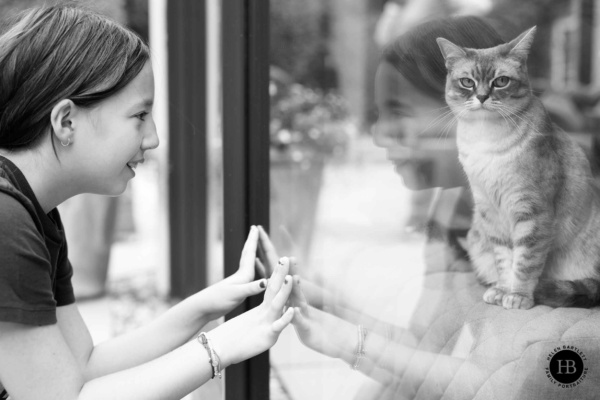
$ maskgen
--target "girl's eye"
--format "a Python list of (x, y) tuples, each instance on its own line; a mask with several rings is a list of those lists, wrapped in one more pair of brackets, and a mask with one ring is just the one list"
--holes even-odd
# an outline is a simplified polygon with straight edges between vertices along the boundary
[(145, 121), (145, 118), (148, 114), (149, 113), (145, 111), (140, 113), (139, 113), (135, 115), (135, 117), (142, 121)]
[(462, 86), (469, 89), (474, 87), (475, 86), (475, 82), (472, 79), (468, 78), (461, 78), (459, 81)]
[(497, 78), (492, 83), (494, 87), (501, 88), (505, 87), (509, 84), (510, 80), (511, 79), (505, 76), (502, 76)]

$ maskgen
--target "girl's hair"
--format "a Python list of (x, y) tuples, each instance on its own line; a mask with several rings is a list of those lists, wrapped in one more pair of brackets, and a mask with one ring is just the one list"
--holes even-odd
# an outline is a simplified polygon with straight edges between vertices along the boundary
[(0, 38), (0, 148), (17, 149), (32, 146), (50, 129), (50, 116), (52, 108), (62, 99), (69, 99), (80, 107), (91, 107), (119, 91), (136, 77), (149, 59), (149, 50), (146, 44), (134, 33), (106, 17), (74, 5), (61, 4), (27, 10)]
[(382, 60), (391, 64), (410, 82), (420, 90), (433, 97), (444, 99), (445, 85), (447, 72), (442, 54), (436, 41), (440, 37), (447, 39), (459, 46), (478, 49), (496, 46), (504, 42), (497, 32), (482, 18), (470, 16), (454, 17), (429, 21), (417, 26), (393, 41), (383, 50)]

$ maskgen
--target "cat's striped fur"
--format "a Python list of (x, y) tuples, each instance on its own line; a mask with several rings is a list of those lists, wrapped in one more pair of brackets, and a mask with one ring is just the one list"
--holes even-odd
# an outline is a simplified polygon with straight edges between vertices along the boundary
[(446, 61), (447, 70), (446, 100), (457, 119), (457, 140), (460, 161), (467, 175), (474, 198), (473, 224), (468, 236), (468, 249), (471, 260), (480, 279), (491, 286), (483, 295), (486, 302), (510, 308), (528, 309), (537, 303), (555, 306), (592, 306), (600, 304), (600, 192), (591, 174), (589, 163), (580, 146), (552, 123), (541, 102), (531, 91), (526, 66), (527, 57), (535, 31), (533, 27), (509, 43), (488, 49), (464, 49), (440, 38), (438, 43)]

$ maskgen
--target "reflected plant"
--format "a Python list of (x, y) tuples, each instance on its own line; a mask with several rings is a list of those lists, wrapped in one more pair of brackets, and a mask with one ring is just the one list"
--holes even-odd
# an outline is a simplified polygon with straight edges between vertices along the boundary
[(270, 124), (271, 154), (272, 159), (285, 159), (297, 162), (303, 162), (309, 160), (339, 158), (345, 154), (353, 127), (346, 102), (342, 97), (332, 92), (327, 92), (307, 87), (296, 83), (288, 84), (272, 79), (270, 88), (271, 106), (271, 120)]

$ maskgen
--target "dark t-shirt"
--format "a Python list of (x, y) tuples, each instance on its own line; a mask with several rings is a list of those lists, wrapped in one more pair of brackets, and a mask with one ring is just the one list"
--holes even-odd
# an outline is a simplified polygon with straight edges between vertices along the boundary
[(56, 307), (71, 304), (75, 301), (71, 281), (73, 270), (67, 256), (66, 240), (58, 210), (54, 209), (47, 214), (43, 211), (26, 179), (19, 169), (9, 160), (0, 155), (0, 320), (31, 325), (47, 325), (56, 323)]

